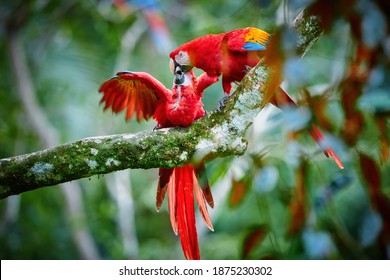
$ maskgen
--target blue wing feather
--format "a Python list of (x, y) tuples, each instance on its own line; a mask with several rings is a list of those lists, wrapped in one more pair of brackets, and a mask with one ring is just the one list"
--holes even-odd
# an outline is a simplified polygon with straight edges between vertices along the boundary
[(263, 45), (258, 43), (250, 42), (246, 42), (244, 46), (243, 47), (245, 50), (250, 51), (261, 51), (266, 49), (267, 48)]

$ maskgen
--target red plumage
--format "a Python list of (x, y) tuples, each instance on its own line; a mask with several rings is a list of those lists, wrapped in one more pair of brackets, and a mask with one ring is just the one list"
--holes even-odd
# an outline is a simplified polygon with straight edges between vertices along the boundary
[[(237, 81), (241, 81), (247, 71), (247, 67), (254, 67), (260, 60), (264, 52), (265, 47), (264, 45), (270, 35), (262, 30), (251, 27), (249, 28), (234, 30), (226, 33), (218, 34), (210, 34), (193, 40), (184, 44), (169, 54), (172, 59), (181, 65), (192, 66), (203, 70), (210, 77), (218, 81), (218, 77), (222, 75), (223, 88), (225, 93), (229, 94), (231, 90), (231, 83)], [(253, 50), (248, 51), (245, 46), (250, 43), (255, 46)]]
[(176, 189), (175, 189), (177, 201), (181, 203), (175, 203), (175, 207), (176, 217), (182, 217), (177, 219), (177, 228), (180, 238), (184, 254), (187, 259), (200, 259), (199, 249), (195, 224), (194, 203), (193, 188), (194, 184), (193, 180), (195, 171), (193, 166), (188, 164), (182, 167), (175, 168), (174, 171), (175, 175), (173, 179), (176, 183), (172, 184)]
[[(138, 122), (143, 119), (147, 120), (151, 117), (156, 120), (159, 127), (189, 126), (193, 121), (203, 116), (205, 112), (201, 98), (203, 94), (203, 88), (198, 87), (198, 81), (192, 72), (185, 74), (185, 84), (181, 85), (174, 85), (172, 90), (168, 90), (163, 84), (149, 74), (142, 72), (118, 72), (117, 76), (105, 82), (100, 88), (99, 92), (104, 93), (100, 103), (105, 103), (104, 110), (111, 108), (114, 113), (118, 113), (126, 109), (126, 120), (129, 120), (135, 114)], [(199, 81), (203, 84), (205, 82)]]
[[(197, 79), (191, 70), (184, 74), (184, 80), (179, 84), (174, 84), (172, 90), (169, 90), (157, 80), (147, 73), (139, 72), (118, 72), (117, 76), (103, 83), (99, 91), (104, 93), (100, 103), (105, 103), (104, 109), (111, 108), (113, 112), (118, 113), (126, 109), (126, 121), (135, 114), (138, 121), (152, 117), (157, 121), (159, 127), (187, 126), (205, 114), (201, 100), (204, 88), (210, 85), (210, 81), (203, 75)], [(212, 202), (212, 198), (208, 183), (205, 184), (204, 192), (199, 186), (198, 179), (198, 173), (192, 165), (188, 164), (182, 167), (172, 168), (160, 168), (156, 199), (156, 207), (159, 211), (167, 190), (171, 224), (175, 234), (179, 234), (184, 255), (188, 259), (200, 259), (194, 211), (194, 193), (197, 199), (198, 205), (207, 226), (212, 229), (211, 223), (205, 202)]]
[[(252, 27), (234, 30), (229, 32), (215, 35), (211, 34), (200, 37), (184, 44), (169, 54), (172, 61), (179, 64), (185, 69), (189, 69), (193, 67), (199, 68), (205, 71), (205, 80), (209, 80), (210, 84), (217, 82), (221, 74), (222, 76), (222, 84), (225, 94), (229, 94), (232, 88), (231, 83), (241, 81), (248, 70), (256, 65), (265, 54), (266, 45), (270, 35), (265, 31)], [(309, 133), (318, 144), (327, 157), (332, 156), (340, 168), (344, 167), (337, 155), (329, 145), (325, 144), (324, 137), (318, 128), (313, 125), (313, 129)], [(277, 106), (289, 104), (296, 105), (287, 93), (279, 87), (277, 90), (277, 96), (274, 94), (269, 101), (273, 104)]]

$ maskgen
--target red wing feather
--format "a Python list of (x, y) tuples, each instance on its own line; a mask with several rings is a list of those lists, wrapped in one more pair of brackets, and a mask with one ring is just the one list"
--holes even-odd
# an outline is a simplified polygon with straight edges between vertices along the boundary
[(100, 102), (105, 103), (104, 110), (111, 108), (113, 112), (118, 113), (126, 109), (126, 120), (129, 120), (135, 113), (138, 123), (143, 119), (147, 120), (154, 114), (158, 99), (166, 98), (166, 97), (170, 92), (163, 84), (147, 73), (141, 72), (118, 72), (115, 77), (107, 81), (100, 87), (99, 92), (103, 93), (103, 96)]

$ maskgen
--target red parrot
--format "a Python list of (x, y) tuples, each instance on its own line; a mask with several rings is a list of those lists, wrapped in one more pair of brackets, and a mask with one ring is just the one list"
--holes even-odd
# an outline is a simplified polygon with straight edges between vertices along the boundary
[[(163, 84), (147, 73), (139, 72), (120, 72), (113, 78), (103, 83), (99, 91), (104, 93), (100, 103), (105, 103), (104, 109), (111, 108), (116, 113), (126, 109), (126, 121), (136, 114), (138, 122), (143, 119), (148, 120), (151, 116), (156, 120), (158, 128), (164, 128), (176, 126), (188, 126), (196, 120), (202, 117), (205, 113), (201, 99), (203, 95), (203, 89), (210, 85), (204, 75), (197, 79), (192, 70), (184, 73), (177, 69), (172, 90), (167, 89)], [(213, 227), (207, 210), (206, 201), (213, 208), (213, 199), (207, 181), (201, 189), (198, 180), (198, 174), (204, 170), (204, 165), (202, 164), (196, 168), (189, 163), (181, 167), (171, 168), (160, 168), (156, 200), (156, 207), (159, 211), (166, 192), (168, 192), (168, 205), (171, 223), (174, 233), (179, 235), (184, 254), (187, 259), (200, 259), (199, 247), (195, 222), (194, 201), (194, 194), (205, 224), (213, 231)]]
[[(218, 81), (221, 74), (222, 76), (222, 86), (226, 96), (230, 94), (232, 88), (231, 83), (241, 81), (248, 70), (256, 65), (261, 59), (265, 55), (266, 45), (270, 35), (265, 31), (252, 27), (234, 30), (229, 32), (218, 34), (211, 34), (200, 37), (184, 44), (170, 53), (170, 65), (172, 73), (179, 66), (185, 71), (189, 71), (194, 67), (202, 69), (206, 75), (203, 79), (207, 80), (210, 85)], [(318, 128), (314, 124), (308, 132), (319, 145), (327, 157), (332, 156), (340, 168), (344, 168), (339, 158), (334, 151), (326, 142), (324, 137)], [(271, 103), (279, 107), (283, 105), (297, 105), (293, 100), (282, 88), (278, 87), (275, 93), (270, 100)]]

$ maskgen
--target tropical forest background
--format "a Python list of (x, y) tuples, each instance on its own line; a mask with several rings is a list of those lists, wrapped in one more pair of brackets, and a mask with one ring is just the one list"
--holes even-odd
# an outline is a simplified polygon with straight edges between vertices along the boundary
[[(28, 153), (86, 137), (151, 130), (155, 125), (154, 121), (137, 123), (134, 119), (126, 123), (124, 114), (114, 115), (100, 106), (99, 86), (118, 71), (127, 70), (148, 72), (170, 88), (173, 77), (168, 68), (169, 52), (189, 40), (210, 33), (218, 33), (251, 26), (282, 35), (278, 51), (291, 50), (291, 39), (288, 27), (303, 8), (322, 17), (323, 34), (302, 59), (286, 51), (283, 62), (283, 86), (300, 105), (303, 110), (283, 112), (269, 104), (263, 109), (247, 132), (249, 147), (244, 156), (219, 158), (206, 163), (206, 167), (215, 201), (215, 208), (210, 210), (215, 232), (210, 232), (197, 216), (201, 255), (202, 259), (381, 259), (390, 258), (390, 170), (389, 155), (390, 133), (390, 7), (388, 1), (351, 0), (335, 1), (313, 0), (180, 1), (42, 0), (1, 0), (0, 5), (0, 159)], [(172, 233), (166, 202), (158, 214), (155, 208), (155, 194), (158, 177), (158, 170), (129, 170), (83, 179), (53, 187), (48, 187), (0, 200), (0, 259), (183, 259), (179, 239)], [(343, 170), (324, 155), (306, 132), (312, 122), (319, 126), (345, 165)], [(214, 110), (223, 96), (221, 84), (217, 83), (205, 91), (204, 103), (208, 111)]]

